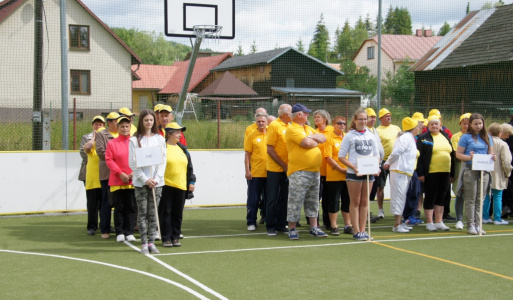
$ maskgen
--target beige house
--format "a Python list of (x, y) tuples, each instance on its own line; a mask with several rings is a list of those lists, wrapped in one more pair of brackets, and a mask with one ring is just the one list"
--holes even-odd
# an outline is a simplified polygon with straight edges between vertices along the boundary
[[(69, 109), (73, 109), (73, 103), (76, 99), (77, 111), (86, 119), (93, 115), (132, 106), (132, 76), (131, 65), (140, 63), (140, 59), (85, 4), (79, 0), (67, 0), (66, 5), (66, 27), (68, 47)], [(7, 116), (18, 121), (30, 121), (32, 116), (33, 98), (34, 56), (34, 0), (6, 0), (0, 3), (0, 35), (2, 39), (0, 46), (0, 103), (0, 116)], [(45, 16), (43, 20), (43, 110), (51, 110), (53, 119), (60, 118), (61, 98), (60, 4), (58, 0), (43, 1)]]
[[(398, 68), (405, 63), (409, 66), (411, 66), (427, 53), (442, 37), (438, 36), (432, 36), (431, 30), (417, 30), (415, 35), (390, 35), (386, 34), (382, 35), (381, 48), (381, 74), (383, 78), (389, 72), (395, 74)], [(370, 71), (370, 75), (377, 76), (378, 50), (378, 37), (376, 36), (364, 41), (353, 58), (353, 62), (359, 67), (366, 66)]]

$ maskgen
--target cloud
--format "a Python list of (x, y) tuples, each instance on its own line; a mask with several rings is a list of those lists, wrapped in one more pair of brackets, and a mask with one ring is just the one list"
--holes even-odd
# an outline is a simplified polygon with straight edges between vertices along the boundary
[[(364, 20), (368, 15), (374, 23), (378, 13), (378, 0), (373, 0), (236, 0), (236, 36), (234, 40), (204, 41), (201, 48), (208, 47), (217, 51), (235, 51), (240, 43), (245, 53), (249, 52), (251, 44), (255, 41), (259, 52), (280, 47), (295, 46), (300, 38), (307, 49), (313, 36), (315, 28), (322, 13), (333, 44), (334, 35), (337, 27), (342, 28), (347, 19), (353, 27), (360, 16)], [(117, 0), (82, 0), (86, 5), (106, 23), (110, 26), (117, 27), (136, 28), (147, 31), (164, 32), (164, 2), (152, 0), (125, 1)], [(436, 33), (446, 20), (452, 26), (459, 22), (465, 15), (467, 5), (469, 1), (471, 10), (479, 10), (488, 0), (437, 0), (423, 1), (401, 0), (382, 0), (382, 17), (386, 17), (389, 7), (407, 7), (412, 19), (412, 29), (432, 28)], [(189, 38), (169, 38), (169, 40), (190, 45)], [(505, 1), (510, 4), (512, 1)]]

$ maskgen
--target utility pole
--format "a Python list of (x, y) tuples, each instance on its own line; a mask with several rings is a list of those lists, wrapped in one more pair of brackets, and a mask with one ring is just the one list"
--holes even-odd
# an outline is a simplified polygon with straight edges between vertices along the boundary
[(34, 19), (34, 66), (33, 89), (33, 116), (32, 120), (33, 124), (32, 137), (32, 150), (42, 150), (42, 136), (43, 131), (42, 122), (42, 99), (43, 65), (43, 22), (42, 18), (43, 4), (43, 0), (35, 0)]

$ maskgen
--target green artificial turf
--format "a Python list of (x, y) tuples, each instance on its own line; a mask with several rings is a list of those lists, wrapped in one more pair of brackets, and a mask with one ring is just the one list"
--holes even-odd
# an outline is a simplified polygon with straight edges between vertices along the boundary
[[(484, 225), (489, 235), (483, 237), (473, 236), (453, 229), (454, 223), (447, 223), (452, 229), (448, 232), (428, 233), (422, 225), (415, 227), (410, 234), (392, 233), (393, 218), (388, 213), (385, 219), (371, 225), (375, 243), (353, 241), (352, 236), (344, 234), (322, 238), (311, 237), (303, 216), (299, 241), (292, 241), (284, 234), (269, 238), (265, 233), (265, 226), (260, 225), (254, 233), (246, 231), (245, 208), (218, 208), (213, 209), (189, 209), (184, 212), (182, 248), (164, 248), (157, 242), (161, 255), (153, 255), (154, 260), (140, 254), (127, 244), (115, 242), (114, 234), (109, 240), (102, 240), (100, 234), (93, 236), (86, 235), (86, 214), (10, 217), (0, 218), (0, 266), (0, 293), (4, 299), (25, 299), (30, 297), (40, 299), (150, 299), (158, 297), (169, 299), (198, 299), (194, 295), (165, 281), (169, 280), (185, 286), (210, 299), (296, 299), (310, 297), (321, 299), (367, 299), (371, 298), (392, 299), (428, 298), (453, 299), (509, 299), (513, 291), (513, 266), (510, 262), (513, 226)], [(55, 255), (60, 257), (40, 256), (7, 252), (3, 250)], [(370, 205), (376, 216), (377, 210), (375, 202)], [(140, 249), (140, 241), (135, 241), (133, 246)], [(77, 261), (66, 258), (78, 258), (90, 261)], [(343, 224), (341, 215), (338, 224)], [(154, 279), (149, 274), (161, 277)], [(385, 213), (389, 210), (386, 202)], [(182, 275), (173, 272), (171, 267)], [(141, 274), (130, 270), (145, 272)]]

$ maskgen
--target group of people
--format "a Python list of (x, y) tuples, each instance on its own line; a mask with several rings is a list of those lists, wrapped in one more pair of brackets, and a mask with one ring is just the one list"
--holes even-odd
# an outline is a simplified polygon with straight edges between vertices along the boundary
[[(383, 107), (377, 115), (372, 108), (358, 109), (353, 115), (346, 134), (347, 119), (342, 116), (331, 117), (326, 110), (313, 111), (314, 128), (310, 127), (307, 119), (312, 111), (301, 104), (282, 104), (278, 110), (278, 117), (270, 122), (266, 109), (258, 108), (255, 114), (255, 123), (247, 127), (244, 140), (245, 162), (245, 175), (248, 183), (246, 220), (248, 231), (256, 231), (258, 208), (262, 210), (262, 217), (258, 223), (266, 225), (267, 236), (275, 236), (278, 232), (287, 233), (292, 241), (300, 238), (297, 231), (303, 206), (310, 229), (310, 236), (327, 237), (319, 222), (319, 201), (322, 200), (322, 218), (324, 225), (331, 235), (340, 235), (337, 217), (341, 209), (344, 225), (343, 232), (352, 235), (355, 240), (367, 240), (372, 239), (366, 231), (369, 200), (377, 196), (378, 208), (378, 219), (385, 217), (383, 206), (384, 190), (388, 176), (390, 181), (390, 211), (394, 216), (393, 232), (408, 233), (416, 225), (424, 222), (420, 217), (420, 211), (423, 207), (427, 231), (449, 230), (442, 220), (456, 220), (455, 228), (461, 230), (466, 226), (468, 234), (486, 234), (480, 226), (481, 222), (502, 225), (509, 223), (501, 219), (502, 207), (502, 191), (507, 188), (508, 180), (512, 170), (510, 149), (504, 141), (513, 133), (513, 125), (492, 123), (487, 129), (483, 117), (477, 113), (467, 113), (460, 116), (461, 131), (453, 135), (448, 128), (443, 126), (441, 112), (436, 109), (431, 110), (427, 119), (419, 112), (402, 120), (402, 129), (392, 124), (392, 113)], [(472, 169), (472, 160), (475, 154), (487, 154), (494, 162), (494, 172), (483, 172), (484, 200), (483, 216), (480, 215), (481, 196), (481, 172)], [(378, 158), (379, 170), (376, 174), (366, 176), (358, 173), (358, 157), (373, 156)], [(456, 198), (455, 204), (456, 218), (450, 216), (451, 184)], [(493, 197), (493, 222), (490, 216), (490, 190)], [(381, 126), (373, 128), (378, 118)], [(367, 181), (372, 182), (372, 189), (368, 188)]]
[[(158, 104), (153, 110), (146, 109), (140, 112), (137, 126), (132, 124), (134, 114), (127, 108), (122, 108), (117, 112), (111, 112), (106, 117), (96, 116), (92, 118), (92, 132), (83, 136), (80, 147), (80, 153), (83, 159), (79, 177), (85, 184), (88, 216), (87, 231), (90, 236), (99, 228), (103, 239), (110, 239), (110, 233), (115, 233), (117, 242), (135, 242), (134, 231), (138, 228), (142, 244), (141, 254), (159, 253), (154, 241), (161, 238), (163, 247), (180, 247), (182, 219), (185, 200), (193, 197), (196, 179), (184, 134), (186, 128), (173, 121), (174, 113), (170, 106)], [(146, 165), (137, 159), (137, 154), (149, 150), (160, 155), (153, 165)], [(112, 208), (114, 208), (114, 228), (111, 227)], [(100, 220), (98, 227), (98, 215)]]

